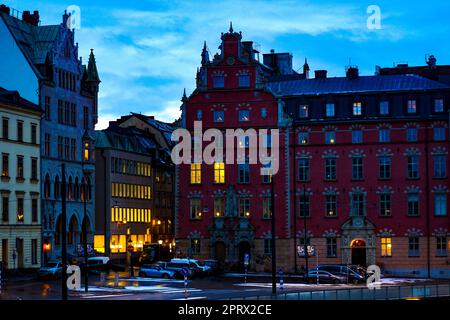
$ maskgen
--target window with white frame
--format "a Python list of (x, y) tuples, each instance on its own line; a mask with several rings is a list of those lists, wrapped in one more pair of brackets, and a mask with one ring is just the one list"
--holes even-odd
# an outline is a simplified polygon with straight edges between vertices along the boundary
[(406, 140), (409, 142), (416, 142), (418, 139), (418, 131), (416, 127), (408, 127), (406, 130)]
[(309, 106), (307, 105), (300, 105), (299, 108), (299, 117), (302, 118), (308, 118), (309, 116)]
[(407, 101), (407, 113), (412, 114), (416, 113), (417, 111), (417, 103), (415, 99), (411, 99)]
[(446, 193), (435, 193), (434, 196), (434, 203), (435, 211), (434, 209), (435, 216), (446, 216), (447, 214), (447, 197)]

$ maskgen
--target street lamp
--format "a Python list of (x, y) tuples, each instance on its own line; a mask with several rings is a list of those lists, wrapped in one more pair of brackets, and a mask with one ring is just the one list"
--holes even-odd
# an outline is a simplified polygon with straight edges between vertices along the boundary
[(91, 143), (94, 139), (90, 135), (86, 129), (82, 138), (82, 152), (83, 150), (82, 159), (82, 168), (84, 179), (83, 189), (84, 195), (83, 199), (84, 211), (84, 217), (82, 225), (83, 241), (83, 246), (85, 265), (85, 292), (88, 292), (88, 277), (89, 273), (88, 268), (88, 259), (87, 240), (88, 236), (87, 231), (87, 220), (88, 222), (87, 213), (87, 206), (88, 190), (87, 185), (88, 177), (92, 171), (84, 168), (85, 162), (90, 162), (90, 147)]

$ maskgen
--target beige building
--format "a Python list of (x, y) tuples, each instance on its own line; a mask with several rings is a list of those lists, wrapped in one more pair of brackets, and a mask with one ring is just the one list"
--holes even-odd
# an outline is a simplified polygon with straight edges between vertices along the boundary
[(39, 129), (41, 114), (38, 106), (20, 97), (17, 91), (8, 91), (0, 88), (0, 205), (0, 259), (4, 267), (8, 269), (21, 269), (38, 268), (41, 264), (41, 223), (39, 191), (40, 187), (40, 142)]

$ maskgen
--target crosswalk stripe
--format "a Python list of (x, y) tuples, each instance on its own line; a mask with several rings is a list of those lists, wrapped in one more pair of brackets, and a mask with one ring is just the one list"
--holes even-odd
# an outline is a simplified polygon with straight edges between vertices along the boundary
[(85, 296), (80, 297), (86, 299), (101, 298), (118, 297), (120, 297), (132, 295), (131, 293), (127, 293), (125, 294), (119, 294), (103, 295), (99, 295)]

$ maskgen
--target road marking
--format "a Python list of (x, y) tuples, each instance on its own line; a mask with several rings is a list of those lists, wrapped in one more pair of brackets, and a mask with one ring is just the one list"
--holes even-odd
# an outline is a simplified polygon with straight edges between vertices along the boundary
[(131, 293), (128, 293), (124, 294), (119, 294), (101, 295), (83, 296), (80, 297), (86, 299), (102, 298), (119, 297), (128, 296), (133, 294)]
[(206, 295), (205, 297), (192, 297), (185, 299), (187, 298), (183, 298), (173, 299), (174, 300), (194, 300), (203, 299), (207, 299)]

